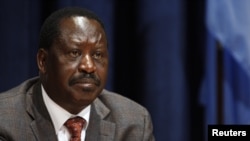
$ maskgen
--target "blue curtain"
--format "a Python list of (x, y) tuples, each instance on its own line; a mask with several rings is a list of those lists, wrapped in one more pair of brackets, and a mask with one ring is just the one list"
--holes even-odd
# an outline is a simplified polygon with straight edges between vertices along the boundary
[(166, 136), (160, 140), (171, 141), (182, 141), (186, 140), (189, 133), (187, 129), (188, 117), (187, 118), (188, 113), (187, 102), (188, 96), (185, 83), (184, 66), (184, 58), (183, 54), (184, 50), (185, 38), (183, 28), (185, 23), (185, 19), (183, 14), (185, 9), (181, 8), (180, 1), (167, 1), (161, 0), (149, 1), (140, 0), (138, 5), (140, 4), (137, 10), (138, 12), (137, 18), (136, 39), (140, 41), (138, 47), (142, 47), (139, 53), (143, 53), (142, 59), (140, 61), (145, 63), (142, 77), (145, 80), (139, 83), (139, 84), (143, 82), (143, 95), (145, 103), (155, 118), (153, 118), (154, 123), (159, 123), (159, 126), (155, 126), (155, 133), (157, 137)]
[(207, 35), (205, 49), (206, 49), (205, 60), (204, 78), (201, 84), (200, 95), (199, 99), (201, 104), (205, 107), (204, 114), (204, 123), (205, 123), (203, 127), (205, 129), (204, 132), (205, 134), (204, 139), (207, 140), (207, 125), (210, 124), (217, 124), (218, 122), (218, 93), (217, 95), (218, 84), (217, 80), (218, 60), (217, 58), (218, 54), (216, 39), (208, 32)]
[(190, 133), (201, 129), (194, 129), (190, 124), (195, 125), (195, 122), (190, 122), (190, 108), (197, 103), (191, 103), (189, 99), (195, 99), (194, 94), (190, 94), (188, 87), (190, 86), (187, 74), (187, 51), (192, 53), (195, 48), (190, 49), (187, 45), (188, 34), (187, 31), (188, 6), (184, 0), (130, 0), (126, 1), (104, 0), (57, 0), (53, 1), (49, 0), (2, 0), (0, 3), (0, 40), (1, 44), (0, 51), (0, 91), (4, 91), (18, 84), (26, 79), (38, 75), (38, 70), (36, 64), (36, 55), (39, 31), (43, 20), (52, 12), (62, 7), (71, 6), (79, 6), (87, 8), (95, 12), (103, 21), (105, 25), (108, 37), (110, 57), (110, 65), (107, 89), (113, 90), (132, 99), (145, 106), (151, 114), (154, 126), (154, 133), (157, 141), (185, 141), (192, 140)]
[[(216, 57), (216, 44), (211, 44), (211, 40), (207, 42), (207, 50), (214, 50), (207, 53), (207, 61), (206, 66), (208, 66), (207, 72), (203, 84), (201, 97), (207, 114), (205, 115), (206, 120), (205, 129), (207, 124), (249, 124), (250, 114), (250, 64), (250, 31), (250, 20), (249, 16), (250, 10), (250, 0), (240, 0), (236, 1), (232, 0), (207, 0), (206, 9), (206, 26), (208, 30), (208, 34), (213, 38), (213, 42), (218, 42), (221, 46), (222, 56), (221, 60), (222, 64), (220, 67), (222, 68), (221, 83), (221, 93), (217, 93), (218, 81), (213, 77), (217, 76), (218, 72), (215, 67), (218, 62), (214, 61)], [(221, 95), (221, 99), (217, 99), (219, 95)]]
[[(250, 1), (244, 0), (237, 1), (231, 0), (223, 0), (219, 1), (213, 0), (209, 0), (207, 4), (207, 27), (214, 39), (218, 41), (222, 45), (223, 55), (223, 101), (222, 99), (223, 107), (223, 123), (228, 124), (244, 124), (249, 123), (250, 111), (250, 106), (249, 96), (250, 91), (249, 87), (250, 81), (250, 59), (249, 55), (250, 49), (249, 50), (250, 40), (250, 33), (248, 32), (250, 29), (250, 24), (249, 11)], [(207, 46), (210, 48), (214, 48), (214, 46)]]
[(37, 47), (38, 40), (37, 40), (40, 24), (41, 23), (40, 14), (41, 10), (40, 3), (35, 3), (31, 1), (6, 1), (1, 1), (0, 8), (0, 18), (2, 19), (0, 23), (0, 31), (1, 33), (0, 38), (1, 42), (0, 53), (0, 63), (1, 67), (0, 76), (0, 90), (2, 91), (7, 89), (19, 83), (25, 79), (29, 77), (37, 74), (37, 68), (35, 64), (35, 59)]

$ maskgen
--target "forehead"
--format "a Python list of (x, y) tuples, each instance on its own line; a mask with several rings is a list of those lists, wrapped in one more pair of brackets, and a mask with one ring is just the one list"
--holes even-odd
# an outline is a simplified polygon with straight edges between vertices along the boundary
[(61, 36), (81, 35), (84, 36), (102, 36), (106, 41), (106, 37), (105, 32), (103, 28), (99, 22), (93, 19), (91, 19), (81, 16), (71, 16), (73, 17), (68, 17), (61, 20), (60, 24), (60, 28)]

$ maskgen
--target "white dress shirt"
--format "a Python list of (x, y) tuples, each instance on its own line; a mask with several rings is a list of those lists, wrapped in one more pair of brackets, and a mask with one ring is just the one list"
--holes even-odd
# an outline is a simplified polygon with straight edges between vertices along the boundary
[(68, 119), (77, 116), (79, 116), (85, 119), (86, 121), (86, 125), (84, 129), (82, 130), (81, 135), (81, 141), (85, 141), (86, 131), (89, 122), (90, 110), (91, 106), (90, 105), (88, 106), (76, 115), (73, 115), (61, 107), (50, 98), (44, 89), (42, 85), (42, 96), (48, 111), (52, 120), (54, 127), (58, 140), (59, 141), (69, 141), (70, 137), (70, 134), (64, 124)]

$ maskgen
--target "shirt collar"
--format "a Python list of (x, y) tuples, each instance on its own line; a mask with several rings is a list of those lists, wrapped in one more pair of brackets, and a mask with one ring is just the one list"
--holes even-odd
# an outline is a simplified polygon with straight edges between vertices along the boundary
[(55, 129), (56, 134), (58, 134), (58, 132), (63, 126), (63, 125), (66, 121), (67, 120), (72, 117), (79, 116), (85, 119), (87, 124), (86, 127), (87, 128), (89, 121), (90, 111), (91, 105), (90, 105), (85, 108), (80, 112), (76, 115), (73, 115), (64, 109), (52, 100), (48, 95), (45, 90), (43, 86), (41, 84), (42, 89), (42, 93), (43, 99), (44, 101), (51, 118)]

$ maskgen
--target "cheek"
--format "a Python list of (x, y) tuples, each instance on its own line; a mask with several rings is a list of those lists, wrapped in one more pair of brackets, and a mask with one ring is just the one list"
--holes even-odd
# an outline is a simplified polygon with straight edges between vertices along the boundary
[(62, 73), (68, 73), (66, 72), (71, 71), (77, 69), (78, 63), (79, 65), (79, 60), (74, 60), (74, 61), (67, 59), (64, 55), (60, 55), (62, 56), (58, 57), (57, 65), (58, 65), (60, 71), (64, 72)]
[(77, 70), (77, 64), (75, 63), (61, 63), (59, 67), (58, 68), (58, 72), (61, 78), (68, 79), (73, 75), (74, 75), (74, 74)]
[(52, 62), (54, 63), (51, 63), (50, 69), (51, 67), (52, 76), (53, 74), (55, 78), (56, 76), (58, 80), (63, 82), (68, 81), (68, 80), (75, 71), (76, 71), (77, 67), (77, 63), (70, 62), (66, 61), (63, 59), (54, 59), (56, 60)]
[(107, 78), (108, 70), (108, 65), (106, 64), (100, 64), (96, 66), (97, 68), (98, 73), (101, 80), (101, 81), (105, 82)]

